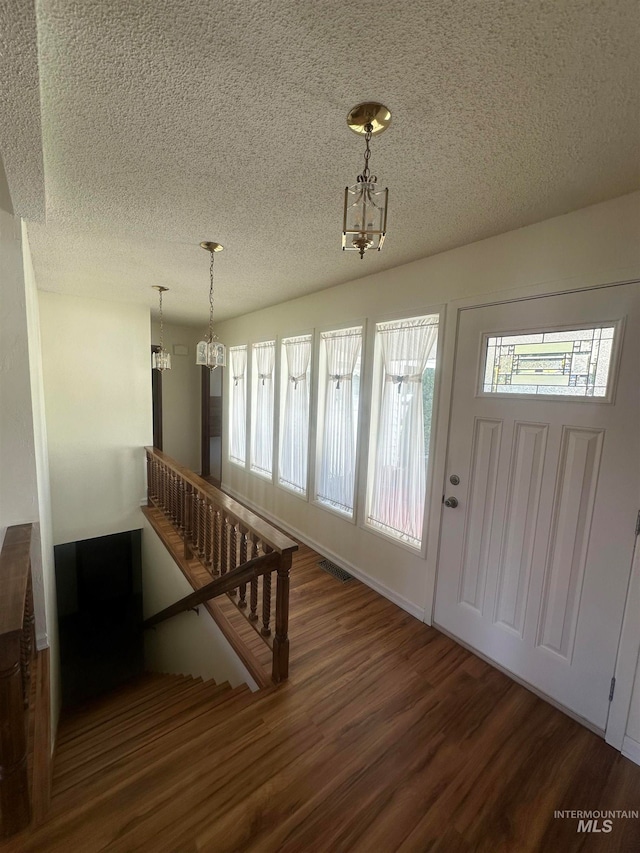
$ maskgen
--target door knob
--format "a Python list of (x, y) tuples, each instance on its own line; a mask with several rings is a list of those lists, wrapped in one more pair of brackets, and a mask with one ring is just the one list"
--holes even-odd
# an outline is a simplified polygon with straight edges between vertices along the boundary
[(457, 507), (459, 502), (458, 501), (455, 497), (449, 497), (444, 501), (444, 505), (447, 507), (452, 508), (456, 508)]

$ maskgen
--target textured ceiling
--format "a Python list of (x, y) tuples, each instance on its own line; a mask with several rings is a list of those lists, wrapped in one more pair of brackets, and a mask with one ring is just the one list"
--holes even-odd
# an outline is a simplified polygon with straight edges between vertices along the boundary
[[(205, 3), (188, 0), (38, 0), (35, 9), (21, 0), (2, 0), (2, 84), (0, 147), (16, 213), (26, 216), (39, 288), (67, 293), (157, 304), (153, 283), (171, 287), (164, 301), (167, 319), (204, 324), (207, 316), (208, 256), (197, 245), (203, 238), (222, 242), (226, 250), (216, 258), (216, 316), (227, 318), (629, 192), (640, 187), (638, 156), (640, 137), (640, 8), (634, 0), (409, 0), (378, 3), (282, 0)], [(361, 170), (363, 143), (346, 128), (345, 115), (356, 102), (381, 99), (394, 113), (391, 128), (372, 142), (371, 169), (390, 193), (388, 239), (382, 252), (365, 256), (340, 251), (342, 192)]]

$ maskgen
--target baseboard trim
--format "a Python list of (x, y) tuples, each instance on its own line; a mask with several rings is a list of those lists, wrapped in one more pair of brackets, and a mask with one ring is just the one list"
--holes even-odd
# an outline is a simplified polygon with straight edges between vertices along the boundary
[(247, 507), (298, 540), (330, 560), (379, 594), (392, 602), (422, 622), (425, 620), (425, 610), (391, 589), (356, 566), (342, 556), (283, 520), (277, 517), (261, 506), (254, 503), (244, 495), (223, 484), (222, 490)]
[(628, 736), (625, 735), (622, 746), (621, 754), (640, 766), (640, 742)]

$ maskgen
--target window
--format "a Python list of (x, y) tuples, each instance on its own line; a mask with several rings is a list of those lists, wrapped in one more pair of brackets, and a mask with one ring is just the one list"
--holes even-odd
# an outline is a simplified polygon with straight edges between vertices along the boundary
[(376, 362), (378, 366), (378, 417), (371, 427), (371, 440), (370, 489), (368, 502), (367, 525), (417, 549), (421, 546), (425, 496), (429, 437), (433, 396), (433, 374), (437, 344), (438, 315), (376, 324)]
[(247, 346), (243, 345), (229, 348), (231, 373), (229, 428), (229, 459), (236, 464), (244, 466), (246, 461), (246, 380)]
[(274, 399), (275, 340), (253, 344), (252, 387), (251, 447), (250, 468), (254, 472), (270, 478), (272, 474)]
[(281, 423), (281, 435), (279, 459), (279, 483), (299, 494), (306, 495), (307, 487), (310, 375), (310, 366), (312, 343), (312, 335), (285, 338), (282, 343), (282, 373), (281, 394), (283, 401)]
[(610, 396), (610, 372), (615, 326), (606, 326), (583, 329), (543, 331), (534, 333), (494, 336), (485, 336), (484, 352), (485, 356), (481, 393), (488, 394), (532, 395), (604, 398)]
[(358, 419), (360, 366), (362, 343), (362, 326), (321, 333), (320, 341), (319, 430), (319, 449), (316, 482), (316, 501), (352, 518), (354, 510), (354, 495), (356, 464), (356, 444)]

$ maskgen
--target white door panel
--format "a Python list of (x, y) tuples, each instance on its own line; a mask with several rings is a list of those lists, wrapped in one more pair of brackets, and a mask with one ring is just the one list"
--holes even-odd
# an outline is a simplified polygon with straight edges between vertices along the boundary
[[(640, 285), (632, 284), (461, 311), (459, 324), (448, 458), (446, 492), (459, 501), (457, 508), (443, 508), (442, 534), (435, 607), (435, 622), (595, 726), (604, 730), (634, 544), (640, 467), (640, 381)], [(585, 327), (618, 320), (610, 380), (616, 382), (613, 401), (595, 398), (524, 396), (512, 392), (518, 382), (579, 383), (572, 365), (587, 364), (591, 356), (580, 353), (583, 343), (575, 343), (577, 355), (552, 352), (565, 345), (540, 344), (541, 359), (511, 347), (522, 373), (513, 377), (509, 395), (484, 394), (481, 387), (482, 351), (487, 335)], [(459, 486), (448, 483), (450, 475), (460, 476)], [(553, 364), (563, 375), (548, 375)]]

